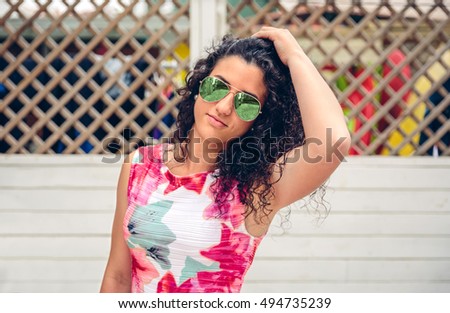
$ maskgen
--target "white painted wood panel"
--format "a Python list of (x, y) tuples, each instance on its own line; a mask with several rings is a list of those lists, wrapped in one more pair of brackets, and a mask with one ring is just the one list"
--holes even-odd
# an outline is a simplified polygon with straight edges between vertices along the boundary
[(55, 187), (60, 189), (70, 187), (80, 187), (92, 189), (99, 188), (113, 188), (117, 182), (117, 173), (116, 168), (100, 164), (97, 166), (75, 166), (65, 167), (60, 165), (56, 166), (51, 165), (41, 166), (30, 166), (4, 167), (0, 169), (3, 177), (0, 181), (0, 187), (16, 188), (20, 187), (31, 188)]
[(399, 190), (400, 187), (387, 190), (374, 189), (360, 190), (343, 189), (335, 190), (328, 189), (327, 194), (327, 198), (331, 205), (333, 213), (337, 214), (341, 214), (345, 212), (350, 212), (353, 214), (364, 214), (367, 212), (390, 214), (397, 213), (413, 213), (426, 214), (433, 211), (446, 212), (450, 212), (449, 190), (432, 190), (428, 189), (420, 190), (413, 190), (403, 189)]
[(290, 292), (307, 293), (334, 293), (338, 292), (357, 293), (365, 292), (380, 293), (412, 293), (423, 292), (447, 293), (450, 289), (450, 283), (446, 282), (442, 283), (438, 282), (416, 281), (404, 282), (393, 282), (389, 280), (385, 281), (364, 281), (358, 282), (350, 281), (346, 282), (329, 280), (321, 281), (316, 280), (309, 282), (287, 282), (281, 283), (268, 281), (264, 283), (247, 282), (240, 291), (244, 293), (249, 292), (256, 293), (260, 292), (265, 293), (269, 292), (278, 293)]
[(40, 235), (36, 234), (32, 236), (9, 236), (1, 237), (0, 244), (0, 260), (13, 258), (18, 259), (36, 259), (49, 258), (53, 259), (64, 258), (62, 259), (82, 257), (83, 258), (98, 258), (107, 256), (109, 252), (110, 241), (109, 236), (103, 235), (96, 236), (94, 235), (70, 235), (52, 234)]
[[(331, 213), (319, 226), (301, 205), (293, 206), (290, 218), (291, 228), (279, 228), (279, 220), (275, 220), (269, 234), (262, 242), (243, 288), (245, 292), (450, 292), (450, 158), (408, 158), (352, 157), (340, 167), (330, 180), (326, 198), (331, 204)], [(50, 156), (0, 155), (0, 292), (98, 292), (109, 251), (111, 226), (115, 203), (115, 188), (122, 160), (114, 164), (102, 163), (102, 156)]]
[(352, 258), (391, 257), (402, 257), (406, 258), (417, 257), (441, 257), (450, 258), (450, 237), (446, 238), (432, 238), (419, 236), (402, 238), (403, 237), (392, 237), (381, 238), (369, 236), (338, 236), (332, 235), (324, 237), (306, 237), (301, 235), (296, 237), (287, 236), (283, 237), (266, 237), (261, 244), (261, 249), (256, 253), (260, 257), (272, 257), (285, 258), (296, 257), (300, 258), (311, 257), (320, 257), (325, 258), (329, 257)]
[(18, 187), (15, 189), (5, 189), (0, 188), (1, 210), (11, 212), (29, 212), (33, 213), (48, 212), (52, 213), (64, 211), (85, 211), (89, 212), (102, 211), (110, 212), (114, 211), (115, 203), (115, 187), (111, 187), (102, 189), (98, 188), (92, 189), (69, 187), (64, 188), (40, 189), (36, 188), (32, 189), (27, 189)]
[(94, 260), (89, 259), (83, 260), (18, 260), (0, 261), (0, 281), (7, 279), (12, 282), (23, 283), (31, 280), (38, 282), (65, 280), (73, 282), (94, 280), (98, 281), (103, 275), (102, 271), (105, 269), (106, 262), (106, 258), (100, 258), (102, 259)]
[(441, 236), (450, 237), (450, 215), (446, 212), (440, 212), (423, 214), (420, 212), (407, 213), (401, 212), (396, 214), (382, 213), (353, 214), (352, 212), (338, 214), (340, 213), (333, 209), (326, 219), (314, 219), (305, 213), (298, 213), (294, 211), (290, 216), (289, 220), (290, 226), (282, 224), (281, 218), (274, 219), (271, 229), (271, 234), (283, 235), (334, 236), (367, 236), (376, 237), (401, 236), (405, 237), (410, 236), (414, 237), (421, 236)]
[(345, 163), (340, 169), (339, 167), (330, 179), (330, 187), (341, 189), (352, 189), (361, 190), (374, 189), (389, 190), (394, 188), (407, 189), (418, 189), (423, 190), (436, 189), (441, 190), (450, 188), (450, 180), (446, 172), (439, 167), (414, 168), (406, 167), (364, 167), (360, 165), (354, 166)]
[[(0, 236), (17, 236), (52, 235), (52, 234), (88, 236), (93, 235), (101, 235), (108, 236), (110, 232), (113, 219), (112, 212), (101, 213), (84, 211), (77, 212), (71, 210), (69, 214), (64, 211), (60, 212), (56, 211), (48, 213), (47, 212), (41, 213), (30, 212), (18, 213), (2, 213), (2, 219), (0, 219)], [(31, 219), (36, 222), (30, 223)]]
[(0, 283), (0, 292), (5, 293), (15, 293), (19, 292), (24, 293), (36, 293), (40, 292), (53, 293), (95, 293), (99, 292), (100, 287), (98, 279), (91, 280), (85, 281), (66, 281), (63, 277), (59, 280), (55, 281), (34, 281), (30, 280), (21, 282), (14, 281), (5, 283)]
[[(292, 258), (283, 260), (283, 270), (279, 271), (279, 275), (270, 279), (262, 275), (252, 272), (248, 273), (247, 280), (257, 282), (265, 282), (269, 281), (282, 283), (291, 281), (298, 282), (324, 281), (329, 280), (340, 281), (344, 282), (349, 281), (393, 281), (402, 282), (423, 280), (449, 282), (450, 280), (450, 259), (435, 259), (409, 260), (405, 258), (401, 259), (384, 259), (348, 260), (343, 258), (339, 260), (333, 259), (329, 260), (323, 259), (303, 259), (300, 264), (297, 259)], [(259, 258), (258, 263), (258, 267), (266, 273), (271, 273), (274, 269), (274, 263), (280, 261), (274, 258)]]

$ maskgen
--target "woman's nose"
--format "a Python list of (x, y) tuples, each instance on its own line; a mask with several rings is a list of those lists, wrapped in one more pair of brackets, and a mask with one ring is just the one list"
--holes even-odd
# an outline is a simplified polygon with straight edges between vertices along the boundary
[(234, 99), (234, 93), (230, 92), (222, 99), (220, 100), (216, 103), (216, 110), (219, 115), (230, 115), (233, 109), (234, 105), (233, 103)]

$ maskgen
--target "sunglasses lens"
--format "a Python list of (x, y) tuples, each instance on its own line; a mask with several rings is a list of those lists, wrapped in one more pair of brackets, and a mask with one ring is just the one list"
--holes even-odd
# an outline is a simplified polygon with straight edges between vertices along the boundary
[[(230, 91), (229, 86), (222, 81), (214, 77), (209, 76), (205, 78), (201, 83), (199, 90), (199, 93), (203, 100), (207, 102), (215, 102), (220, 100), (224, 98)], [(234, 102), (236, 113), (242, 120), (246, 121), (250, 121), (254, 120), (258, 116), (260, 109), (260, 104), (258, 100), (252, 96), (243, 92), (238, 92), (234, 98)]]
[(213, 102), (218, 101), (222, 99), (227, 95), (229, 91), (229, 87), (226, 84), (219, 80), (213, 77), (207, 77), (202, 81), (199, 92), (201, 97), (206, 101), (209, 102)]
[(236, 94), (234, 101), (236, 113), (242, 120), (246, 121), (250, 121), (254, 120), (258, 116), (260, 109), (260, 105), (259, 101), (255, 98), (251, 96), (241, 92)]

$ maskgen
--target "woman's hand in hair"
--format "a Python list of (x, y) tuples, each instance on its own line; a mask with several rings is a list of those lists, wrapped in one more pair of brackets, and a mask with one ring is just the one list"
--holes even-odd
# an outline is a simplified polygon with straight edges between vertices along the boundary
[(290, 32), (290, 30), (264, 26), (251, 37), (268, 39), (272, 41), (278, 54), (281, 60), (285, 65), (289, 66), (290, 60), (305, 55), (302, 49), (295, 38)]

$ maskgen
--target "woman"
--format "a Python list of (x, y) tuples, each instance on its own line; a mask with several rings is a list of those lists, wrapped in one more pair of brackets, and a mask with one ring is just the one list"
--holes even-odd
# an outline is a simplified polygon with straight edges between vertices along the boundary
[(339, 103), (330, 89), (288, 30), (264, 27), (250, 38), (236, 40), (226, 35), (219, 46), (213, 47), (206, 58), (200, 60), (188, 77), (186, 87), (181, 90), (180, 112), (177, 121), (178, 129), (171, 144), (142, 147), (130, 155), (123, 165), (118, 184), (116, 212), (113, 227), (111, 252), (101, 288), (103, 292), (239, 292), (258, 245), (267, 231), (273, 217), (280, 209), (314, 192), (333, 172), (347, 153), (350, 145), (349, 135)]

